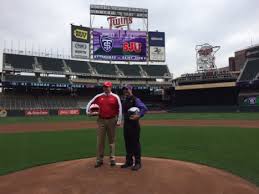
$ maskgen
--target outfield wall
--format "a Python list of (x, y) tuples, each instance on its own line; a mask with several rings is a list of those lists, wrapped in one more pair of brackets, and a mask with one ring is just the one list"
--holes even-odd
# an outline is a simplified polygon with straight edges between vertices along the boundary
[(200, 89), (180, 90), (175, 90), (173, 96), (172, 102), (174, 107), (189, 106), (237, 106), (238, 104), (238, 97), (239, 89), (236, 87), (225, 87), (221, 88), (214, 88)]
[(245, 96), (240, 94), (240, 88), (235, 86), (234, 87), (230, 85), (230, 87), (201, 88), (197, 87), (198, 88), (187, 88), (183, 87), (179, 88), (176, 87), (172, 92), (172, 106), (171, 111), (174, 112), (259, 112), (259, 89), (256, 94), (250, 93), (245, 92)]
[(0, 117), (24, 117), (41, 116), (71, 116), (86, 115), (86, 110), (84, 109), (68, 109), (50, 110), (45, 109), (33, 110), (6, 110), (2, 109), (1, 111), (0, 109)]
[(239, 106), (182, 106), (178, 107), (173, 107), (170, 112), (181, 113), (227, 113), (240, 112), (240, 110)]

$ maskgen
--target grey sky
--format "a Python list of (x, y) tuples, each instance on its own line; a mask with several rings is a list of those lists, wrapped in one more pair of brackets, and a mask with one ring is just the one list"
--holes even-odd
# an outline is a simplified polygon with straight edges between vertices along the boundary
[(195, 45), (207, 42), (213, 45), (220, 45), (221, 49), (217, 54), (216, 64), (219, 68), (228, 65), (228, 57), (233, 55), (234, 51), (251, 45), (251, 39), (254, 44), (259, 44), (259, 0), (216, 0), (212, 1), (204, 0), (183, 0), (179, 1), (167, 0), (161, 0), (157, 1), (149, 0), (125, 0), (127, 1), (113, 0), (108, 1), (102, 0), (75, 0), (71, 1), (59, 0), (1, 0), (0, 13), (0, 48), (4, 48), (4, 40), (6, 40), (6, 47), (10, 48), (12, 39), (14, 48), (23, 50), (26, 39), (26, 46), (28, 50), (32, 50), (32, 44), (34, 50), (40, 49), (50, 51), (51, 47), (54, 53), (58, 48), (60, 53), (64, 52), (69, 54), (70, 44), (70, 23), (81, 24), (87, 26), (89, 25), (89, 7), (90, 3), (149, 8), (149, 29), (154, 30), (165, 31), (166, 35), (166, 44), (167, 60), (171, 73), (177, 76), (183, 73), (194, 72), (196, 68), (195, 57)]

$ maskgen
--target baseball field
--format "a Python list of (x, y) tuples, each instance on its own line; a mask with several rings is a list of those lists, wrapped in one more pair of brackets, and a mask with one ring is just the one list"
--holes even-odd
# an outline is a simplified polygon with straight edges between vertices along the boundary
[[(141, 133), (142, 151), (143, 156), (147, 157), (172, 159), (200, 164), (215, 168), (220, 169), (245, 179), (253, 185), (259, 186), (259, 113), (170, 113), (166, 114), (147, 114), (142, 120), (142, 129)], [(95, 118), (83, 116), (63, 117), (51, 116), (53, 117), (17, 117), (1, 118), (0, 123), (0, 181), (17, 171), (25, 170), (37, 166), (64, 161), (86, 158), (91, 158), (95, 156), (96, 145)], [(116, 153), (119, 157), (124, 155), (124, 145), (122, 127), (117, 129)], [(0, 183), (0, 188), (5, 188)], [(91, 163), (92, 168), (95, 163)]]

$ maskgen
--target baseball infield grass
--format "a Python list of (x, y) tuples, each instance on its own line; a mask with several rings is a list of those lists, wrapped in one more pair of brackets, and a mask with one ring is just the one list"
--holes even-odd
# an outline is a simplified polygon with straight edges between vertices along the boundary
[[(179, 119), (198, 120), (219, 120), (223, 119), (234, 120), (258, 120), (259, 118), (259, 113), (163, 113), (159, 114), (148, 114), (142, 119), (153, 120), (171, 119), (175, 120)], [(97, 118), (89, 117), (85, 116), (87, 115), (82, 115), (80, 116), (55, 116), (23, 117), (14, 117), (0, 118), (0, 125), (3, 124), (25, 123), (46, 122), (62, 122), (81, 121), (90, 120), (94, 120)]]
[[(242, 177), (259, 186), (259, 129), (247, 128), (215, 127), (145, 127), (142, 127), (142, 143), (143, 147), (142, 151), (144, 156), (168, 158), (193, 162), (203, 164), (225, 170)], [(28, 168), (34, 166), (66, 160), (70, 160), (95, 156), (96, 138), (95, 130), (82, 130), (77, 131), (51, 132), (43, 132), (7, 134), (0, 134), (0, 176), (8, 173)], [(124, 146), (122, 130), (118, 128), (117, 135), (117, 155), (124, 155)]]

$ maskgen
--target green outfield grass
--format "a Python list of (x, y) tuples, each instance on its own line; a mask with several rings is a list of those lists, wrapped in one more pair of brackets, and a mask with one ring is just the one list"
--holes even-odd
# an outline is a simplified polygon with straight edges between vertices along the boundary
[[(143, 119), (161, 120), (162, 119), (192, 119), (199, 120), (197, 119), (205, 120), (214, 119), (221, 120), (219, 119), (244, 120), (258, 120), (259, 118), (259, 113), (164, 113), (160, 114), (147, 114)], [(35, 117), (14, 117), (0, 118), (0, 125), (3, 124), (23, 123), (42, 122), (65, 122), (78, 121), (91, 120), (95, 120), (95, 118), (93, 117), (87, 117), (86, 115), (82, 115), (80, 116), (47, 116), (41, 117), (43, 116)]]
[[(259, 129), (244, 128), (204, 127), (142, 127), (142, 135), (143, 155), (146, 156), (168, 158), (193, 162), (207, 165), (225, 170), (245, 178), (251, 182), (259, 185)], [(0, 174), (2, 175), (19, 170), (39, 165), (61, 161), (95, 156), (96, 138), (95, 130), (86, 130), (72, 131), (60, 132), (40, 132), (28, 133), (6, 134), (0, 134)], [(124, 155), (124, 145), (123, 141), (122, 130), (119, 129), (117, 135), (117, 155)]]

